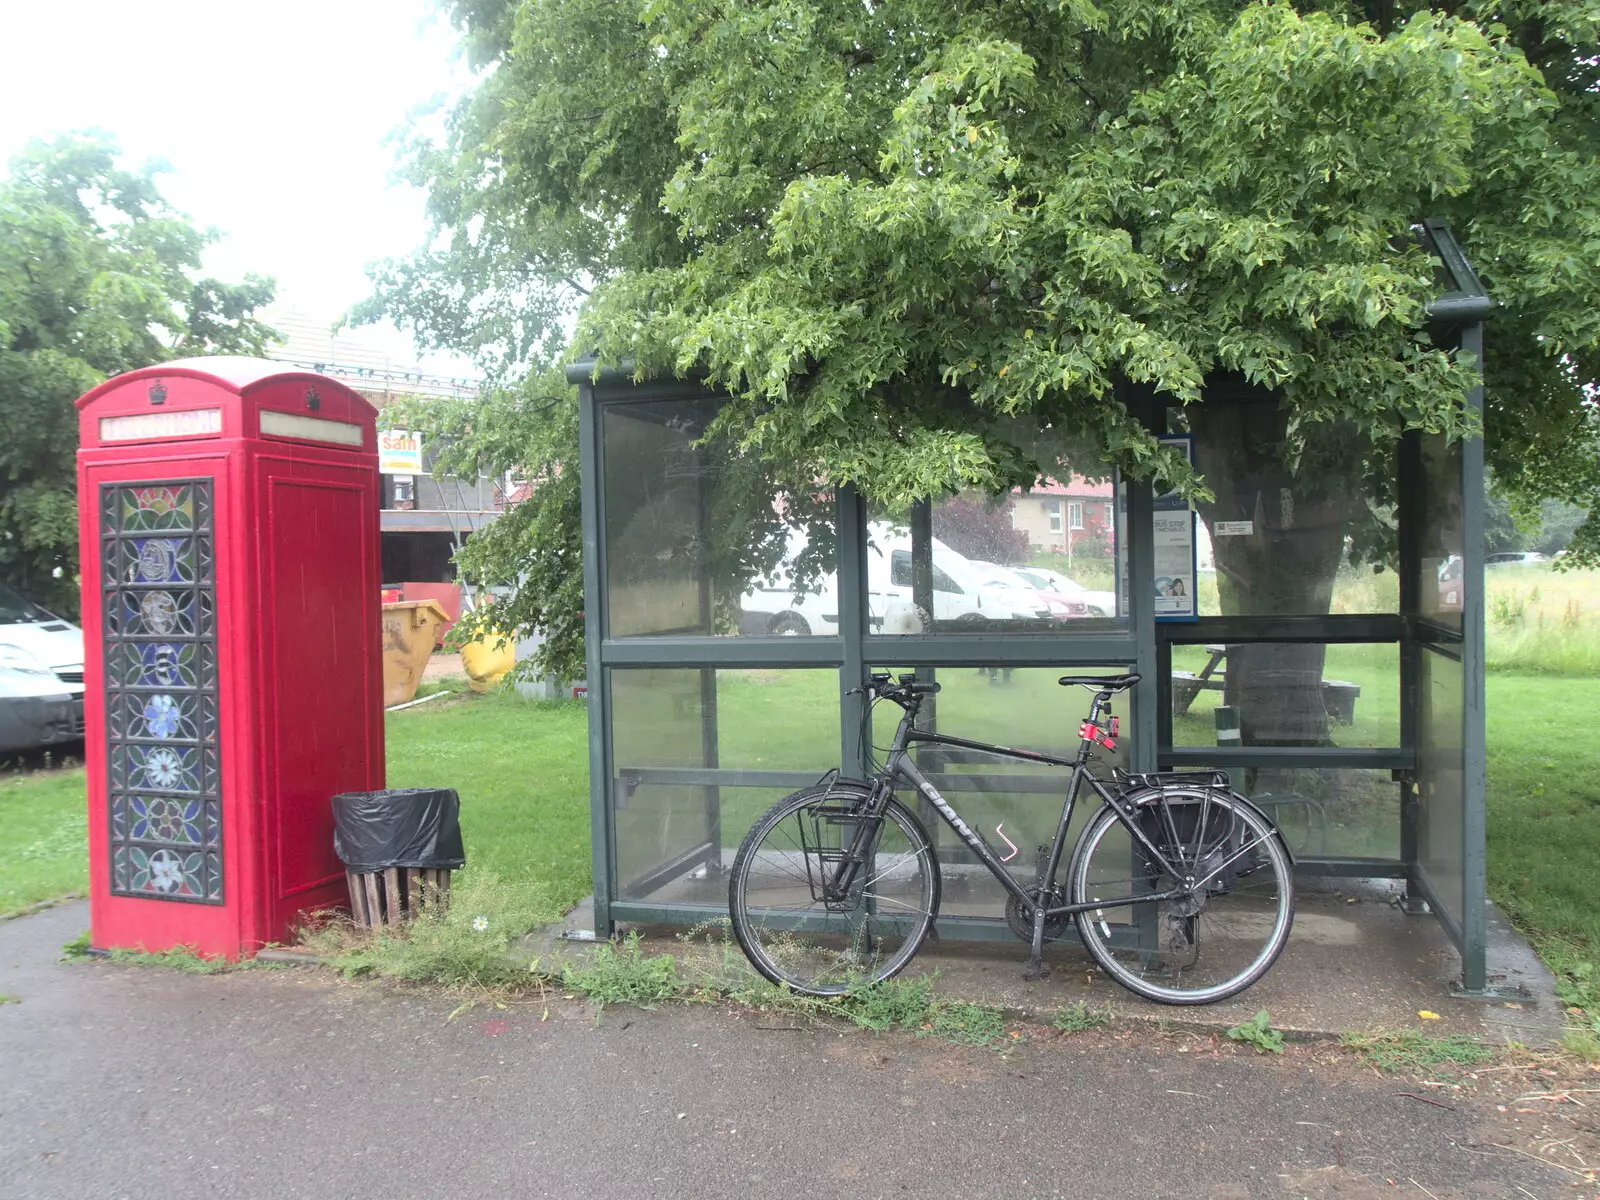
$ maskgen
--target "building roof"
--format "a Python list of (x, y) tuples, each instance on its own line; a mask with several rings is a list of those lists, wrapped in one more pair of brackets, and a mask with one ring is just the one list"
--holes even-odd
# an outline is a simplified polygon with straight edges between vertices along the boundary
[(469, 396), (477, 394), (479, 381), (466, 368), (454, 376), (426, 370), (411, 356), (395, 352), (377, 328), (334, 328), (336, 321), (318, 317), (292, 304), (279, 303), (268, 306), (259, 316), (283, 336), (283, 341), (265, 352), (273, 361), (334, 378), (371, 396), (377, 402), (402, 395)]
[(1013, 495), (1048, 496), (1062, 496), (1091, 499), (1110, 499), (1113, 495), (1113, 485), (1110, 478), (1097, 482), (1088, 481), (1083, 475), (1073, 474), (1066, 484), (1048, 476), (1029, 490), (1015, 489)]

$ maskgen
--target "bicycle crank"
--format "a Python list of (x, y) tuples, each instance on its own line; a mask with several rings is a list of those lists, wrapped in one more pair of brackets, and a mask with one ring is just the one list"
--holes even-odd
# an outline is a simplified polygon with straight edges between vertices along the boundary
[[(1033, 936), (1033, 919), (1031, 914), (1025, 914), (1021, 903), (1013, 896), (1008, 896), (1005, 908), (1005, 916), (1008, 926), (1015, 936), (1024, 942), (1031, 943)], [(1046, 943), (1056, 940), (1068, 931), (1072, 923), (1070, 916), (1063, 915), (1055, 917), (1047, 917), (1044, 926), (1044, 936)], [(1051, 889), (1047, 906), (1054, 907), (1065, 903), (1060, 886)], [(1028, 889), (1030, 898), (1037, 905), (1041, 892), (1036, 884)]]

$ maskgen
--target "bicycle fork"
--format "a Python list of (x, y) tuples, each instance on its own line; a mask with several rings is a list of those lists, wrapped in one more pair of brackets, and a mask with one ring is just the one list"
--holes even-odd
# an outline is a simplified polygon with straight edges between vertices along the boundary
[(858, 815), (850, 817), (855, 829), (849, 847), (841, 847), (842, 855), (832, 880), (823, 880), (823, 901), (827, 904), (843, 904), (847, 899), (875, 841), (877, 832), (883, 821), (889, 793), (893, 789), (882, 779), (874, 781), (872, 791)]

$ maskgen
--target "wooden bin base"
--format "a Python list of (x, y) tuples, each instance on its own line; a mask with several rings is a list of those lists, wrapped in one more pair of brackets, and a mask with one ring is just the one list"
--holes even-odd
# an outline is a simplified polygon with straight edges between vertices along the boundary
[(359, 924), (374, 928), (383, 925), (394, 926), (415, 915), (428, 905), (448, 903), (451, 871), (447, 869), (390, 868), (382, 871), (359, 873), (346, 871), (352, 917)]

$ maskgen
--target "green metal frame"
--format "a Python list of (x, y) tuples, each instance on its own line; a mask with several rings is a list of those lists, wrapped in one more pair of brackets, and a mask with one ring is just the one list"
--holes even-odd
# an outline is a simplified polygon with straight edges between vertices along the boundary
[[(1401, 613), (1360, 616), (1208, 617), (1182, 625), (1155, 622), (1153, 548), (1148, 536), (1153, 500), (1148, 484), (1127, 483), (1129, 614), (1125, 624), (1078, 632), (949, 636), (887, 636), (871, 633), (866, 602), (866, 505), (848, 486), (837, 493), (838, 633), (805, 637), (662, 636), (613, 638), (607, 626), (603, 413), (609, 404), (706, 398), (710, 393), (692, 381), (636, 381), (629, 367), (597, 371), (591, 363), (569, 368), (569, 380), (579, 385), (595, 916), (596, 934), (606, 937), (618, 921), (693, 924), (724, 915), (718, 907), (620, 899), (613, 788), (654, 782), (704, 786), (710, 808), (718, 807), (718, 787), (801, 787), (832, 766), (863, 774), (867, 761), (859, 736), (862, 698), (851, 693), (870, 664), (915, 664), (920, 672), (960, 666), (1131, 666), (1144, 677), (1133, 693), (1132, 719), (1125, 726), (1131, 768), (1140, 771), (1196, 766), (1391, 770), (1399, 785), (1400, 858), (1301, 858), (1296, 868), (1306, 874), (1405, 879), (1410, 897), (1428, 901), (1463, 956), (1462, 994), (1486, 995), (1485, 939), (1482, 529), (1483, 449), (1479, 440), (1464, 445), (1461, 480), (1464, 575), (1463, 633), (1442, 629), (1423, 617), (1418, 575), (1423, 478), (1419, 438), (1406, 437), (1397, 462)], [(1170, 676), (1173, 645), (1217, 642), (1393, 643), (1399, 647), (1401, 699), (1400, 746), (1378, 748), (1173, 747)], [(711, 766), (615, 772), (612, 744), (612, 670), (632, 667), (701, 668), (714, 705), (714, 670), (729, 668), (835, 668), (839, 671), (840, 759), (808, 772), (741, 770)], [(1440, 903), (1418, 861), (1418, 667), (1423, 652), (1459, 657), (1463, 665), (1463, 919)], [(1482, 323), (1491, 306), (1448, 230), (1439, 222), (1424, 222), (1417, 234), (1441, 260), (1453, 284), (1430, 309), (1435, 338), (1450, 338), (1481, 361)], [(995, 918), (941, 917), (941, 935), (959, 939), (1011, 939), (999, 914)], [(937, 777), (940, 788), (1040, 789), (1040, 780), (950, 775)], [(659, 866), (652, 876), (711, 864), (721, 853), (717, 836)], [(1158, 432), (1165, 414), (1152, 396), (1128, 387), (1122, 399)], [(1469, 400), (1481, 410), (1481, 386)]]

